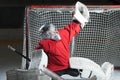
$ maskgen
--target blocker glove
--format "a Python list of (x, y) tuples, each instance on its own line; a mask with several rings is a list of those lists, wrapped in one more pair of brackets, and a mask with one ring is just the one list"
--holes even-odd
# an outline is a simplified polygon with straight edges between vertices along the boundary
[(86, 24), (89, 20), (90, 16), (89, 17), (89, 12), (87, 6), (86, 6), (82, 3), (78, 1), (75, 5), (75, 12), (73, 16), (73, 20), (76, 20), (81, 23), (81, 27), (82, 29), (85, 25), (85, 22)]

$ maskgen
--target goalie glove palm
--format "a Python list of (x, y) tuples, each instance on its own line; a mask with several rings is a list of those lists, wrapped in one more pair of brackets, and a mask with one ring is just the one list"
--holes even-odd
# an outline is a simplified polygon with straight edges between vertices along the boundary
[(73, 17), (73, 20), (76, 20), (80, 22), (81, 24), (82, 29), (85, 25), (85, 23), (89, 21), (89, 16), (90, 18), (89, 13), (89, 12), (86, 6), (83, 4), (79, 2), (78, 1), (75, 5), (75, 13)]

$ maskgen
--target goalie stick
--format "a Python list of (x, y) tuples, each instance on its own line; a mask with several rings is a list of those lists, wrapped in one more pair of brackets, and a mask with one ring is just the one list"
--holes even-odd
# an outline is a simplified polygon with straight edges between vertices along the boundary
[(21, 56), (23, 57), (30, 62), (31, 60), (31, 59), (25, 56), (21, 53), (19, 52), (14, 48), (10, 45), (8, 45), (8, 48), (14, 52), (15, 52)]
[[(56, 74), (45, 67), (43, 67), (43, 70), (39, 70), (51, 77), (56, 80), (63, 80), (61, 77)], [(31, 62), (31, 59), (25, 56), (21, 53), (19, 52), (14, 48), (10, 45), (8, 45), (8, 48), (14, 52), (15, 52), (21, 56), (23, 57), (30, 62)]]

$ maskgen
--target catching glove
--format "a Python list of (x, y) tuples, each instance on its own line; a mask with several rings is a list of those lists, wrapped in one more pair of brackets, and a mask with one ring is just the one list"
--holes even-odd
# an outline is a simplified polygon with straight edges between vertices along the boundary
[(85, 23), (89, 21), (90, 15), (89, 17), (89, 12), (87, 6), (86, 6), (82, 3), (78, 1), (75, 5), (75, 12), (73, 16), (73, 20), (76, 20), (81, 23), (81, 27), (82, 29), (85, 25)]

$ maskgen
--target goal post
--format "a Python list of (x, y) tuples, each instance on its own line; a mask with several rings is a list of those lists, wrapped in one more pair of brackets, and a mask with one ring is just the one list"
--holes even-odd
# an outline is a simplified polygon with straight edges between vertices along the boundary
[[(88, 8), (90, 12), (90, 20), (86, 26), (81, 31), (73, 40), (70, 46), (71, 46), (71, 56), (78, 57), (83, 57), (92, 59), (92, 60), (101, 65), (103, 62), (108, 61), (115, 65), (116, 67), (120, 67), (120, 62), (119, 64), (120, 58), (120, 17), (120, 5), (88, 5)], [(50, 23), (52, 23), (58, 27), (56, 28), (61, 28), (66, 25), (73, 20), (72, 19), (72, 13), (74, 10), (74, 6), (68, 6), (63, 5), (59, 6), (51, 5), (52, 6), (46, 5), (40, 5), (42, 6), (37, 5), (34, 5), (26, 7), (26, 11), (24, 21), (24, 37), (23, 50), (23, 54), (31, 58), (33, 52), (35, 47), (38, 43), (38, 42), (41, 38), (39, 34), (38, 30), (40, 27), (42, 25), (49, 22)], [(25, 68), (26, 64), (27, 63), (25, 59), (22, 59), (22, 68)]]

